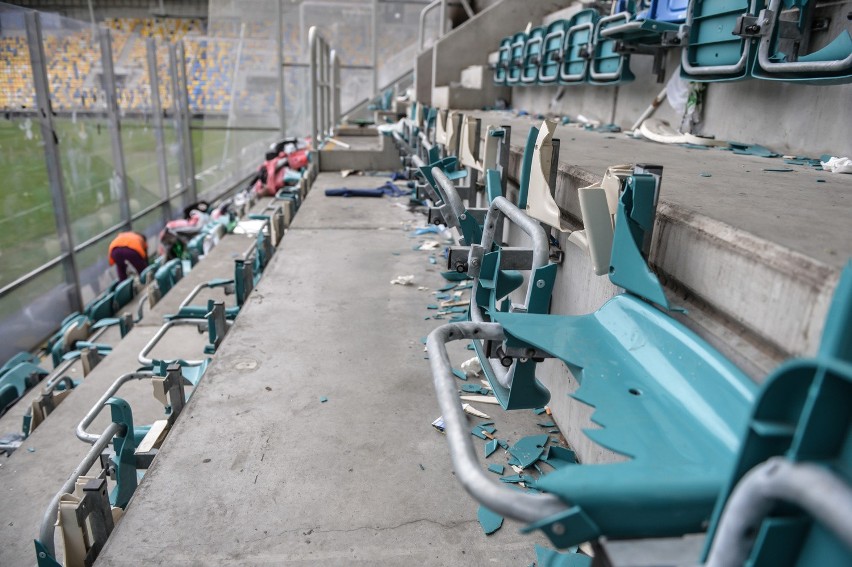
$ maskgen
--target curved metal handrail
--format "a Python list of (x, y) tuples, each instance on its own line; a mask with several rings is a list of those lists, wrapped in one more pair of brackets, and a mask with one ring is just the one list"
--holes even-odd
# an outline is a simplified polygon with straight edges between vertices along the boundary
[(478, 461), (457, 392), (457, 387), (446, 347), (446, 342), (465, 339), (503, 340), (504, 335), (502, 326), (496, 323), (454, 323), (440, 326), (429, 334), (426, 345), (429, 356), (434, 386), (444, 422), (446, 436), (449, 444), (451, 461), (457, 477), (467, 492), (475, 499), (490, 510), (506, 517), (530, 523), (537, 522), (568, 510), (569, 506), (555, 495), (538, 493), (534, 494), (513, 490), (484, 472)]
[(92, 444), (97, 443), (103, 434), (99, 435), (93, 434), (86, 431), (88, 427), (105, 407), (109, 399), (115, 396), (122, 385), (132, 380), (151, 379), (154, 375), (152, 371), (138, 371), (124, 374), (114, 381), (112, 385), (107, 389), (101, 397), (86, 414), (76, 427), (75, 432), (77, 438), (84, 442)]
[[(549, 264), (549, 242), (544, 228), (534, 219), (504, 197), (498, 196), (492, 202), (486, 215), (481, 246), (471, 246), (468, 261), (469, 271), (474, 272), (473, 290), (478, 289), (481, 254), (490, 252), (494, 240), (497, 227), (502, 225), (499, 221), (501, 216), (507, 218), (516, 225), (531, 238), (533, 246), (533, 257), (531, 271)], [(490, 365), (492, 372), (500, 384), (506, 388), (511, 388), (517, 361), (516, 359), (509, 368), (504, 367), (497, 358), (497, 364), (492, 364), (490, 360), (483, 361)], [(471, 320), (475, 323), (485, 323), (485, 317), (475, 298), (476, 294), (472, 292), (469, 309)], [(534, 286), (533, 282), (528, 282), (527, 291), (524, 307), (529, 305), (532, 291)]]
[(39, 541), (51, 556), (55, 556), (54, 529), (60, 500), (63, 495), (72, 493), (76, 482), (80, 477), (87, 473), (94, 463), (98, 461), (102, 453), (108, 446), (115, 435), (125, 435), (125, 425), (113, 422), (108, 425), (83, 459), (74, 470), (60, 489), (51, 500), (46, 509), (40, 525), (39, 536)]

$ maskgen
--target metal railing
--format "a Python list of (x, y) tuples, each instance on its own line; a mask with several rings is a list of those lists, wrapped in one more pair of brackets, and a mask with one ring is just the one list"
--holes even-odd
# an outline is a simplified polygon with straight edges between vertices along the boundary
[(336, 51), (332, 49), (319, 32), (315, 25), (309, 29), (310, 71), (311, 127), (312, 145), (315, 150), (320, 149), (322, 142), (333, 135), (334, 127), (340, 117), (340, 64)]
[(447, 8), (448, 5), (461, 5), (469, 18), (473, 18), (475, 14), (467, 0), (459, 0), (459, 2), (451, 2), (448, 0), (434, 0), (425, 7), (424, 7), (420, 14), (418, 40), (418, 48), (421, 52), (424, 48), (425, 24), (427, 15), (436, 8), (440, 7), (439, 16), (438, 34), (436, 40), (441, 38), (446, 34)]

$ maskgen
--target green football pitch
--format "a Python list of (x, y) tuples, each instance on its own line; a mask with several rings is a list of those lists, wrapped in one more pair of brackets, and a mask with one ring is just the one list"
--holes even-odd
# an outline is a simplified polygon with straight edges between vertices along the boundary
[[(0, 121), (0, 287), (56, 257), (60, 253), (39, 125), (36, 121), (24, 118)], [(105, 120), (58, 118), (55, 120), (66, 197), (75, 245), (79, 244), (118, 223), (120, 216), (118, 198), (113, 180), (113, 161), (109, 130)], [(121, 138), (124, 152), (131, 212), (135, 213), (156, 202), (162, 195), (158, 173), (154, 130), (144, 122), (123, 121)], [(225, 132), (221, 130), (192, 130), (196, 173), (218, 165), (224, 148)], [(169, 182), (172, 192), (179, 177), (178, 149), (173, 128), (166, 128)], [(162, 218), (158, 209), (136, 222), (134, 229), (144, 229)], [(95, 254), (106, 254), (100, 245)]]

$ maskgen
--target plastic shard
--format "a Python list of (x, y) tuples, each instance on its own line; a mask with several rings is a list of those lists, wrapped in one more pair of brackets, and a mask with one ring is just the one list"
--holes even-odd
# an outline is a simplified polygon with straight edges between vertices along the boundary
[(515, 457), (522, 468), (527, 468), (537, 461), (542, 455), (549, 440), (548, 435), (535, 435), (525, 437), (521, 439), (508, 449), (509, 453)]
[[(498, 443), (496, 439), (492, 439), (487, 442), (484, 449), (485, 456), (486, 458), (495, 452), (498, 446)], [(502, 475), (502, 470), (501, 473)]]
[(505, 469), (506, 468), (502, 465), (498, 464), (492, 464), (488, 465), (488, 470), (493, 473), (500, 475), (502, 475)]
[(504, 518), (483, 506), (480, 505), (477, 516), (478, 516), (478, 520), (485, 534), (489, 535), (499, 530), (503, 523)]

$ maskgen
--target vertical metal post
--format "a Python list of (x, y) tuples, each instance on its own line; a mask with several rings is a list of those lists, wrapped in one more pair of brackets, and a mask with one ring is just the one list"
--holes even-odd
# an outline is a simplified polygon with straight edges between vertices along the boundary
[(185, 153), (189, 155), (186, 163), (187, 175), (186, 186), (188, 190), (188, 195), (187, 199), (189, 203), (195, 203), (197, 200), (197, 189), (196, 185), (194, 155), (192, 139), (190, 128), (191, 115), (189, 103), (187, 78), (185, 60), (185, 53), (184, 46), (182, 41), (178, 41), (176, 47), (177, 54), (178, 58), (177, 63), (178, 80), (180, 84), (180, 91), (175, 95), (180, 97), (184, 114), (183, 120)]
[(372, 66), (372, 91), (373, 95), (378, 94), (379, 83), (378, 78), (378, 43), (377, 39), (378, 23), (378, 0), (372, 0), (371, 38), (372, 42), (371, 60)]
[[(177, 142), (181, 152), (179, 160), (180, 187), (181, 193), (187, 189), (186, 181), (188, 176), (186, 160), (186, 143), (184, 137), (185, 130), (183, 125), (184, 115), (181, 108), (182, 104), (182, 99), (179, 95), (180, 85), (177, 68), (177, 50), (175, 44), (169, 44), (168, 47), (170, 80), (172, 87), (172, 98), (174, 122)], [(183, 206), (188, 204), (188, 198), (184, 192), (181, 201)]]
[[(318, 32), (316, 27), (312, 26), (309, 31), (310, 76), (309, 85), (309, 95), (311, 103), (311, 144), (314, 151), (318, 151), (320, 146), (319, 143), (318, 118), (319, 114), (318, 109), (318, 63), (317, 59), (318, 49)], [(302, 6), (300, 4), (300, 14)]]
[(114, 71), (110, 31), (106, 27), (98, 30), (99, 35), (103, 75), (102, 80), (105, 97), (111, 142), (111, 148), (114, 172), (113, 179), (118, 186), (119, 208), (123, 223), (127, 228), (131, 228), (131, 213), (121, 133), (121, 129)]
[(230, 145), (231, 128), (235, 127), (236, 112), (237, 88), (240, 64), (246, 29), (246, 24), (244, 21), (241, 25), (235, 60), (231, 80), (231, 89), (229, 95), (230, 100), (224, 146), (220, 166), (226, 162)]
[(156, 39), (147, 37), (146, 41), (148, 73), (151, 92), (152, 115), (155, 138), (158, 170), (161, 190), (164, 201), (162, 209), (164, 223), (168, 222), (171, 216), (169, 198), (168, 167), (162, 108), (159, 90), (159, 80), (157, 66)]
[(332, 49), (330, 54), (331, 66), (331, 84), (330, 88), (331, 92), (331, 122), (332, 136), (334, 127), (339, 124), (341, 116), (340, 95), (341, 91), (340, 74), (340, 64), (336, 49)]
[(439, 24), (439, 39), (445, 35), (446, 31), (447, 7), (447, 0), (441, 0), (439, 16), (440, 19)]
[(81, 311), (83, 307), (80, 282), (73, 247), (73, 237), (68, 208), (65, 195), (57, 137), (54, 128), (48, 77), (46, 71), (46, 61), (43, 44), (40, 16), (39, 12), (29, 11), (25, 13), (26, 30), (37, 106), (45, 155), (46, 166), (58, 239), (62, 256), (65, 279), (69, 289), (69, 302), (73, 310)]
[(286, 116), (285, 118), (286, 105), (285, 100), (283, 46), (284, 41), (283, 36), (283, 12), (282, 1), (276, 2), (277, 17), (276, 36), (276, 54), (278, 83), (279, 107), (279, 118), (280, 138), (286, 137)]
[(327, 134), (327, 96), (326, 92), (327, 72), (326, 43), (321, 36), (318, 40), (319, 58), (319, 98), (320, 96), (319, 107), (320, 117), (319, 124), (321, 137), (325, 138)]

